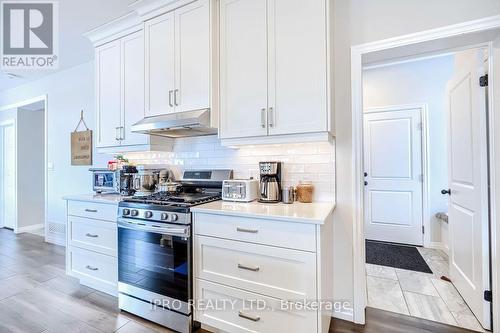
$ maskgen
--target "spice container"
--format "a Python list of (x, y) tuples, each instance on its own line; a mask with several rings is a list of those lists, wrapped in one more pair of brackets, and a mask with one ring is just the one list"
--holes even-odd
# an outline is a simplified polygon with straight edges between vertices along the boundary
[(314, 186), (313, 186), (311, 181), (300, 181), (298, 186), (296, 188), (296, 197), (297, 201), (304, 203), (311, 203), (313, 198)]
[(293, 204), (295, 195), (294, 194), (295, 190), (293, 186), (287, 186), (283, 188), (282, 193), (282, 202), (286, 204)]

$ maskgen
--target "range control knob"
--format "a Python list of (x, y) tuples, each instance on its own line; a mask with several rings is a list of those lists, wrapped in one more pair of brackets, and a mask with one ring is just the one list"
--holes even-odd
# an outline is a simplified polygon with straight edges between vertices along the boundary
[(161, 219), (164, 220), (168, 220), (168, 214), (166, 213), (162, 213), (161, 215)]
[(131, 212), (131, 216), (135, 216), (133, 217), (138, 216), (138, 214), (139, 214), (137, 210), (132, 210)]
[(153, 215), (154, 214), (150, 211), (146, 211), (145, 213), (145, 217), (147, 218), (151, 218)]
[(171, 217), (171, 221), (177, 221), (178, 219), (178, 215), (176, 214), (172, 214)]
[(130, 209), (123, 209), (122, 213), (124, 217), (125, 216), (130, 215)]

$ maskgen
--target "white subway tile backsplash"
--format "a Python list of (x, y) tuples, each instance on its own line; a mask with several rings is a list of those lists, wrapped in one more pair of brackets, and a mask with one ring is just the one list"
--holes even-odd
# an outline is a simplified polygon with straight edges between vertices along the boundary
[(208, 169), (212, 168), (225, 169), (234, 169), (234, 178), (259, 178), (258, 161), (284, 161), (283, 180), (283, 186), (296, 186), (300, 180), (311, 180), (315, 186), (314, 200), (319, 201), (329, 201), (334, 200), (335, 164), (335, 143), (315, 143), (289, 144), (262, 146), (225, 147), (221, 146), (217, 136), (206, 136), (176, 139), (172, 152), (152, 152), (128, 153), (125, 157), (135, 164), (162, 165), (168, 165), (172, 167), (175, 175), (179, 177), (183, 169)]

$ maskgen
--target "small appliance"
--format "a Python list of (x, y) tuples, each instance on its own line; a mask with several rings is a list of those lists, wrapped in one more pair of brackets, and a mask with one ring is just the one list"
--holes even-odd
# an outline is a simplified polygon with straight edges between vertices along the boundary
[(135, 193), (136, 196), (147, 196), (157, 191), (157, 186), (160, 181), (160, 173), (163, 171), (159, 169), (150, 169), (143, 166), (138, 167), (138, 172), (134, 175), (133, 184), (133, 188), (136, 192)]
[(259, 198), (259, 181), (254, 179), (236, 179), (232, 180), (223, 180), (222, 199), (226, 201), (245, 202), (250, 202), (255, 200)]
[(93, 191), (99, 194), (106, 193), (113, 193), (120, 194), (120, 171), (111, 171), (107, 169), (103, 168), (93, 168), (88, 170), (92, 171), (93, 179)]
[(131, 196), (135, 194), (134, 186), (133, 181), (134, 181), (134, 177), (137, 173), (137, 170), (135, 166), (123, 166), (121, 171), (120, 169), (120, 195), (125, 196)]
[(192, 243), (193, 233), (191, 223), (192, 218), (190, 208), (197, 205), (221, 199), (222, 185), (223, 180), (232, 178), (232, 170), (203, 170), (201, 171), (184, 171), (182, 179), (178, 182), (182, 186), (173, 193), (163, 192), (152, 193), (147, 196), (141, 196), (126, 198), (119, 203), (118, 214), (118, 292), (119, 308), (179, 332), (191, 333), (197, 325), (193, 320), (192, 308), (189, 303), (193, 298), (193, 270)]
[(282, 162), (259, 162), (260, 178), (260, 197), (259, 201), (265, 203), (277, 203), (281, 201), (281, 178)]

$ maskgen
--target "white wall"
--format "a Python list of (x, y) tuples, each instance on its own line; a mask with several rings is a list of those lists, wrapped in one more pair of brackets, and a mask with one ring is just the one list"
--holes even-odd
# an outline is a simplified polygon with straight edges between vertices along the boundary
[(500, 1), (492, 0), (471, 1), (467, 0), (376, 0), (332, 0), (334, 5), (334, 66), (336, 137), (336, 191), (337, 205), (334, 213), (335, 225), (335, 248), (334, 254), (335, 268), (334, 285), (335, 299), (342, 300), (353, 300), (353, 295), (353, 192), (352, 157), (352, 131), (350, 59), (351, 46), (378, 40), (407, 34), (500, 14)]
[[(65, 209), (65, 202), (61, 199), (65, 195), (91, 192), (91, 176), (88, 170), (90, 166), (70, 166), (70, 134), (74, 129), (79, 119), (81, 110), (85, 110), (85, 120), (90, 129), (95, 129), (94, 124), (94, 66), (92, 61), (49, 76), (22, 86), (0, 92), (0, 107), (47, 94), (48, 98), (48, 160), (53, 166), (48, 175), (48, 215), (49, 229), (54, 228), (61, 231), (66, 222)], [(94, 154), (94, 166), (105, 166), (110, 156)], [(64, 241), (64, 233), (58, 233), (56, 241)]]
[(152, 153), (131, 153), (124, 155), (136, 164), (165, 164), (173, 166), (177, 177), (181, 176), (181, 171), (185, 169), (233, 169), (235, 178), (246, 178), (253, 177), (257, 180), (259, 175), (258, 165), (260, 161), (283, 161), (283, 186), (296, 186), (300, 180), (311, 180), (315, 186), (314, 201), (334, 201), (334, 191), (335, 145), (327, 142), (262, 146), (252, 146), (237, 148), (222, 147), (216, 136), (207, 136), (205, 137), (198, 137), (177, 139), (172, 152)]
[[(453, 75), (454, 69), (454, 57), (450, 55), (442, 57), (393, 65), (366, 70), (363, 73), (363, 101), (365, 109), (386, 106), (412, 104), (426, 104), (428, 108), (428, 137), (429, 163), (429, 215), (423, 218), (430, 220), (431, 242), (442, 244), (442, 229), (447, 227), (444, 222), (435, 218), (436, 212), (447, 212), (447, 196), (441, 195), (440, 190), (448, 188), (447, 169), (446, 117), (445, 108), (446, 85)], [(446, 234), (443, 238), (447, 240)]]
[(33, 111), (29, 110), (18, 109), (17, 114), (17, 191), (18, 219), (17, 224), (19, 232), (22, 232), (31, 226), (39, 225), (43, 225), (44, 221), (45, 207), (45, 132), (44, 110)]

